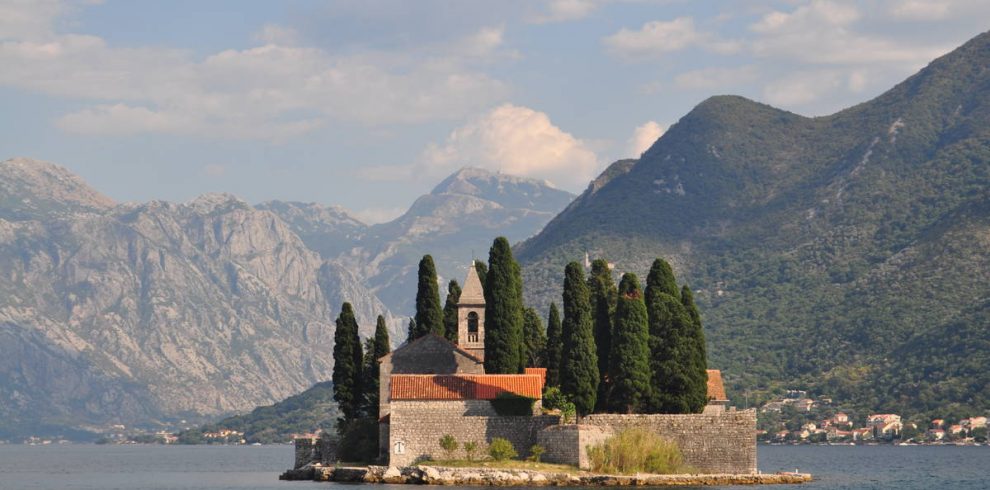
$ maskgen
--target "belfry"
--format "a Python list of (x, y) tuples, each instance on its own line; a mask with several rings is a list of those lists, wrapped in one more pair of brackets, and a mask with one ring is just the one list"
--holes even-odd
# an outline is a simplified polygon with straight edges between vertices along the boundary
[(458, 310), (458, 328), (457, 345), (480, 360), (484, 361), (484, 327), (485, 305), (484, 290), (472, 260), (457, 306)]

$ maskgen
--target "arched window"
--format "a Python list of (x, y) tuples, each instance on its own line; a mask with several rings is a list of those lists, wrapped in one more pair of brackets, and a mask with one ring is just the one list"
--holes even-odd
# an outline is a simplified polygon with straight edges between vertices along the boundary
[(479, 315), (473, 311), (468, 313), (467, 320), (468, 342), (479, 342)]

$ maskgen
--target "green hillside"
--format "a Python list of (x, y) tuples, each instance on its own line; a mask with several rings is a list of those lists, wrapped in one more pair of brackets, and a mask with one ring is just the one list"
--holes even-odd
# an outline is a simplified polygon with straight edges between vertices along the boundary
[[(925, 411), (936, 407), (910, 394), (934, 385), (951, 385), (934, 405), (986, 410), (979, 387), (959, 382), (966, 371), (939, 369), (939, 377), (919, 377), (911, 358), (935, 367), (951, 359), (955, 351), (929, 347), (924, 338), (965, 346), (989, 326), (986, 317), (963, 314), (986, 301), (990, 292), (990, 34), (982, 34), (875, 99), (826, 117), (807, 118), (739, 97), (721, 96), (708, 99), (682, 118), (634, 164), (619, 162), (535, 237), (517, 246), (517, 255), (525, 266), (528, 301), (542, 306), (558, 295), (563, 266), (569, 260), (601, 256), (616, 264), (616, 270), (645, 273), (653, 256), (665, 256), (698, 293), (709, 341), (710, 365), (725, 371), (732, 395), (741, 403), (783, 386), (805, 386), (826, 394), (839, 389), (855, 403), (868, 408)], [(990, 350), (967, 350), (967, 360), (990, 366)], [(943, 327), (956, 318), (967, 328)]]

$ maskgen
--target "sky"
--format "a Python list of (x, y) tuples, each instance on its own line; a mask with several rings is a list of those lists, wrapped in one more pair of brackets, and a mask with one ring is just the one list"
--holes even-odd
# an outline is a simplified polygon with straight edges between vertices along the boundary
[(93, 186), (118, 201), (186, 201), (206, 192), (229, 192), (253, 203), (276, 199), (343, 205), (368, 223), (394, 218), (449, 174), (466, 165), (545, 180), (577, 194), (611, 161), (638, 156), (694, 106), (712, 95), (737, 94), (809, 117), (826, 115), (874, 97), (990, 26), (990, 2), (969, 0), (779, 1), (570, 0), (473, 2), (464, 0), (372, 1), (116, 1), (0, 0), (0, 160), (20, 156), (55, 162), (80, 175)]

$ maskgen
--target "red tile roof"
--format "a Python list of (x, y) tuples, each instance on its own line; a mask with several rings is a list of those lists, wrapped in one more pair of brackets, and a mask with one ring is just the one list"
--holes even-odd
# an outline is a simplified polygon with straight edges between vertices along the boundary
[(397, 374), (391, 377), (390, 400), (493, 400), (500, 394), (507, 392), (536, 399), (542, 398), (543, 376), (535, 374), (509, 375), (472, 375), (468, 374), (452, 375), (431, 375)]
[(716, 400), (723, 401), (728, 400), (726, 395), (720, 370), (712, 370), (710, 368), (707, 372), (708, 377), (707, 388), (708, 400)]
[(545, 385), (547, 369), (545, 368), (528, 367), (524, 369), (524, 374), (528, 374), (537, 375), (541, 376), (542, 381)]

